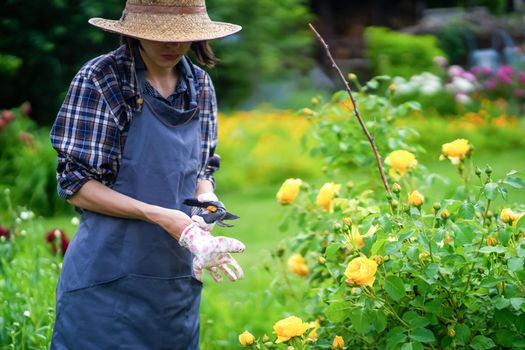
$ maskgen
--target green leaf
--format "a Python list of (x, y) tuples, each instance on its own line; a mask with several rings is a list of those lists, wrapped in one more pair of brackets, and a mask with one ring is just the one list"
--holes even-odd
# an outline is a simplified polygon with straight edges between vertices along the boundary
[(404, 297), (405, 295), (405, 290), (403, 281), (400, 277), (394, 276), (388, 276), (385, 280), (384, 287), (387, 293), (393, 300), (398, 301)]
[(479, 335), (475, 336), (470, 344), (470, 347), (476, 350), (481, 350), (490, 349), (496, 346), (496, 345), (492, 339)]
[(469, 327), (463, 324), (458, 324), (454, 327), (455, 331), (455, 338), (457, 343), (460, 344), (466, 344), (469, 338), (471, 333)]
[(432, 342), (436, 340), (434, 335), (432, 331), (428, 329), (424, 328), (416, 328), (410, 332), (410, 338), (423, 343)]
[(491, 182), (492, 183), (487, 183), (484, 187), (484, 191), (486, 198), (492, 201), (496, 199), (498, 193), (498, 189), (499, 185), (497, 183)]
[(525, 298), (511, 298), (510, 300), (510, 304), (513, 306), (516, 311), (520, 310), (521, 306), (525, 301)]
[(421, 343), (417, 342), (413, 342), (409, 343), (406, 343), (402, 345), (401, 350), (423, 350), (424, 348)]
[(500, 310), (495, 310), (495, 318), (502, 327), (506, 327), (511, 324), (515, 324), (515, 317), (512, 312), (508, 309), (504, 309)]
[(371, 255), (384, 255), (384, 249), (385, 243), (388, 241), (385, 239), (379, 239), (372, 245), (371, 250)]
[(496, 340), (498, 344), (502, 346), (511, 348), (513, 344), (514, 338), (514, 333), (510, 331), (507, 329), (501, 329), (497, 331), (496, 336)]
[(480, 249), (479, 252), (484, 253), (496, 253), (501, 254), (506, 252), (506, 248), (502, 246), (485, 246)]
[(403, 342), (407, 339), (407, 336), (403, 333), (403, 329), (400, 327), (396, 327), (390, 331), (387, 335), (386, 337), (387, 339), (386, 350), (391, 350), (395, 348), (399, 344)]
[(512, 187), (517, 189), (521, 189), (525, 188), (525, 181), (519, 177), (515, 176), (507, 176), (507, 178), (503, 180), (503, 184), (504, 183)]
[(469, 202), (465, 201), (460, 204), (458, 215), (462, 217), (463, 218), (469, 220), (475, 217), (475, 209), (473, 204)]
[(508, 265), (508, 267), (511, 272), (515, 272), (523, 270), (524, 266), (524, 258), (510, 258), (507, 263)]
[(383, 311), (377, 310), (375, 310), (370, 312), (371, 320), (376, 332), (379, 333), (383, 332), (385, 330), (387, 323), (387, 318)]
[(516, 328), (520, 333), (525, 334), (525, 313), (522, 313), (521, 315), (516, 318), (515, 324)]
[(332, 243), (326, 248), (325, 255), (326, 259), (330, 260), (334, 260), (337, 252), (342, 246), (341, 244), (337, 243)]
[(332, 303), (326, 308), (325, 313), (329, 320), (334, 323), (339, 323), (345, 320), (349, 315), (349, 310), (353, 308), (353, 303), (348, 301), (341, 301)]
[(411, 327), (412, 328), (422, 328), (428, 325), (430, 322), (428, 319), (419, 315), (414, 311), (407, 311), (402, 317), (402, 319), (408, 323)]
[(356, 332), (360, 334), (365, 334), (368, 332), (370, 323), (370, 319), (368, 316), (367, 310), (362, 308), (357, 308), (353, 310), (352, 310), (350, 314), (350, 317), (352, 325)]
[(509, 306), (510, 304), (510, 300), (502, 296), (497, 296), (492, 299), (494, 307), (499, 310), (503, 309)]
[(516, 224), (516, 230), (519, 231), (525, 231), (525, 215), (523, 215), (518, 221)]

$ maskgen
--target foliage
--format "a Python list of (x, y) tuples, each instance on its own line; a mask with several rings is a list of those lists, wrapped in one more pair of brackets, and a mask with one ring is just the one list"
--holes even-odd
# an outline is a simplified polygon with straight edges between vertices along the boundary
[[(353, 114), (354, 107), (345, 90), (334, 93), (330, 101), (319, 106), (306, 116), (312, 122), (313, 126), (308, 138), (312, 146), (310, 153), (314, 156), (322, 156), (325, 161), (325, 170), (346, 171), (350, 168), (368, 166), (373, 162), (374, 156), (369, 145), (363, 138), (361, 128), (357, 122), (347, 122), (349, 114)], [(414, 146), (409, 142), (419, 135), (414, 129), (407, 125), (392, 127), (397, 118), (408, 115), (410, 111), (418, 110), (422, 107), (418, 103), (410, 101), (397, 105), (392, 104), (393, 91), (388, 88), (391, 78), (387, 76), (379, 76), (369, 81), (365, 86), (361, 86), (358, 80), (354, 80), (359, 89), (355, 94), (359, 109), (381, 155), (396, 149), (403, 149), (415, 151), (419, 148)]]
[(5, 236), (0, 237), (0, 298), (3, 302), (0, 314), (0, 343), (6, 349), (49, 349), (54, 315), (55, 290), (61, 266), (62, 256), (52, 254), (49, 248), (44, 244), (45, 240), (44, 230), (40, 219), (35, 219), (33, 213), (22, 208), (14, 208), (10, 201), (9, 190), (0, 192), (0, 206), (1, 210), (0, 223), (9, 226), (11, 233), (7, 240)]
[(319, 161), (310, 157), (304, 153), (300, 145), (301, 136), (310, 128), (310, 123), (302, 118), (292, 111), (261, 110), (246, 112), (238, 112), (228, 115), (219, 114), (219, 141), (217, 152), (221, 157), (222, 168), (216, 173), (217, 184), (219, 191), (229, 191), (241, 188), (246, 188), (277, 183), (285, 176), (299, 176), (305, 178), (311, 178), (319, 175)]
[(277, 2), (270, 0), (261, 0), (251, 1), (249, 7), (244, 0), (217, 0), (208, 2), (211, 17), (220, 21), (231, 21), (242, 26), (243, 30), (233, 37), (213, 43), (217, 56), (222, 60), (217, 69), (211, 72), (216, 85), (219, 101), (223, 101), (230, 107), (234, 107), (252, 94), (257, 92), (257, 88), (263, 82), (281, 80), (291, 77), (294, 73), (303, 72), (313, 64), (311, 57), (312, 49), (312, 39), (306, 24), (313, 19), (313, 15), (309, 12), (309, 3), (304, 0), (284, 0)]
[(16, 1), (7, 1), (2, 4), (2, 21), (0, 21), (0, 52), (15, 56), (22, 62), (16, 73), (5, 75), (0, 68), (0, 76), (3, 83), (0, 87), (0, 105), (11, 107), (21, 104), (25, 100), (31, 100), (36, 111), (37, 121), (42, 124), (51, 122), (54, 118), (71, 80), (81, 65), (89, 59), (115, 47), (117, 40), (114, 36), (106, 35), (87, 24), (87, 18), (102, 14), (117, 19), (120, 15), (119, 9), (123, 4), (119, 1), (81, 0), (83, 1), (53, 1), (49, 2), (29, 1), (22, 6)]
[[(23, 204), (40, 214), (50, 215), (60, 211), (70, 210), (68, 205), (57, 197), (55, 172), (56, 164), (56, 153), (49, 143), (49, 132), (45, 129), (37, 128), (35, 122), (22, 112), (28, 107), (27, 103), (18, 108), (3, 111), (0, 121), (0, 144), (0, 190), (11, 189), (11, 197), (16, 204)], [(5, 116), (10, 116), (7, 124), (3, 123)]]
[(471, 38), (475, 38), (474, 29), (469, 23), (457, 20), (453, 20), (448, 24), (442, 27), (436, 35), (440, 47), (444, 52), (452, 64), (466, 63), (469, 51), (468, 43), (467, 41)]
[(444, 56), (442, 50), (438, 48), (436, 38), (430, 35), (418, 36), (411, 35), (393, 31), (382, 27), (368, 27), (365, 31), (366, 55), (372, 66), (374, 73), (380, 75), (387, 74), (408, 77), (424, 71), (439, 74), (439, 69), (433, 64), (433, 58), (437, 56)]
[[(375, 187), (364, 189), (350, 186), (342, 187), (337, 195), (332, 195), (332, 206), (319, 205), (323, 190), (305, 183), (288, 210), (283, 229), (291, 221), (297, 224), (297, 233), (285, 243), (292, 255), (295, 268), (311, 287), (303, 299), (310, 319), (318, 319), (317, 337), (312, 338), (308, 333), (292, 338), (291, 342), (303, 349), (325, 349), (330, 347), (335, 336), (341, 336), (348, 348), (371, 349), (377, 348), (392, 349), (459, 348), (525, 348), (525, 203), (507, 204), (504, 210), (496, 203), (507, 200), (509, 190), (524, 192), (525, 182), (516, 171), (511, 171), (501, 178), (495, 178), (489, 165), (482, 171), (473, 161), (473, 146), (465, 139), (444, 144), (441, 151), (443, 159), (458, 169), (463, 185), (442, 193), (433, 190), (441, 174), (429, 174), (420, 164), (403, 174), (392, 174), (388, 182), (398, 182), (386, 196)], [(321, 107), (317, 118), (330, 120), (331, 103)], [(335, 151), (341, 140), (330, 138), (322, 140), (327, 147)], [(259, 338), (253, 346), (284, 348), (288, 345), (264, 344)], [(343, 130), (350, 121), (341, 119), (337, 125)], [(298, 254), (307, 266), (297, 269)], [(387, 118), (390, 108), (378, 117)], [(406, 149), (405, 141), (400, 141), (400, 149)], [(368, 97), (360, 95), (361, 101), (367, 101)], [(356, 147), (352, 152), (366, 152)]]
[[(0, 24), (0, 53), (0, 76), (3, 83), (0, 87), (0, 105), (11, 107), (31, 99), (37, 112), (37, 121), (41, 124), (52, 122), (71, 80), (82, 64), (92, 58), (115, 49), (118, 45), (118, 37), (90, 26), (86, 21), (91, 17), (120, 18), (124, 1), (110, 0), (53, 1), (49, 3), (33, 0), (24, 2), (24, 7), (16, 1), (8, 1), (2, 4), (2, 20)], [(239, 34), (227, 39), (216, 41), (212, 44), (222, 62), (212, 73), (220, 101), (231, 108), (250, 94), (261, 81), (285, 77), (290, 72), (303, 70), (311, 64), (308, 54), (311, 48), (311, 40), (306, 31), (306, 23), (312, 18), (304, 0), (288, 0), (277, 2), (266, 0), (251, 1), (249, 7), (241, 0), (214, 0), (207, 2), (211, 18), (243, 25), (244, 29)], [(15, 65), (20, 67), (15, 73), (11, 68)]]

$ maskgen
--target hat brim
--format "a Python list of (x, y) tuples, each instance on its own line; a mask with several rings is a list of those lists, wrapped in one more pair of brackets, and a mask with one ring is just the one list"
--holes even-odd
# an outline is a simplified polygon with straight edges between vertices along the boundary
[(183, 15), (149, 14), (127, 14), (124, 20), (111, 20), (100, 18), (91, 18), (88, 22), (94, 26), (106, 31), (140, 39), (163, 42), (181, 42), (211, 40), (226, 37), (239, 31), (243, 28), (238, 25), (221, 22), (211, 21), (207, 15)]

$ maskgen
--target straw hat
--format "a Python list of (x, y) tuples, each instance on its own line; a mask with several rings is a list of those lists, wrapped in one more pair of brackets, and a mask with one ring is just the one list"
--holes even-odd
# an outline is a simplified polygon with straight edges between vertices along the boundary
[(170, 42), (201, 41), (225, 37), (241, 30), (241, 26), (233, 24), (213, 21), (208, 16), (204, 0), (127, 0), (126, 5), (120, 20), (111, 20), (100, 18), (90, 18), (89, 23), (103, 30), (135, 38), (155, 41)]

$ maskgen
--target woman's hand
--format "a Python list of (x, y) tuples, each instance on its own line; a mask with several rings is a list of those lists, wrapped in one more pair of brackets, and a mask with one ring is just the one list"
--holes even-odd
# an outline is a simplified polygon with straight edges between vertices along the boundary
[(173, 237), (178, 241), (184, 229), (194, 222), (188, 215), (183, 212), (178, 210), (170, 209), (160, 207), (156, 207), (151, 213), (148, 213), (148, 218), (150, 222), (155, 223), (162, 227), (166, 231)]

